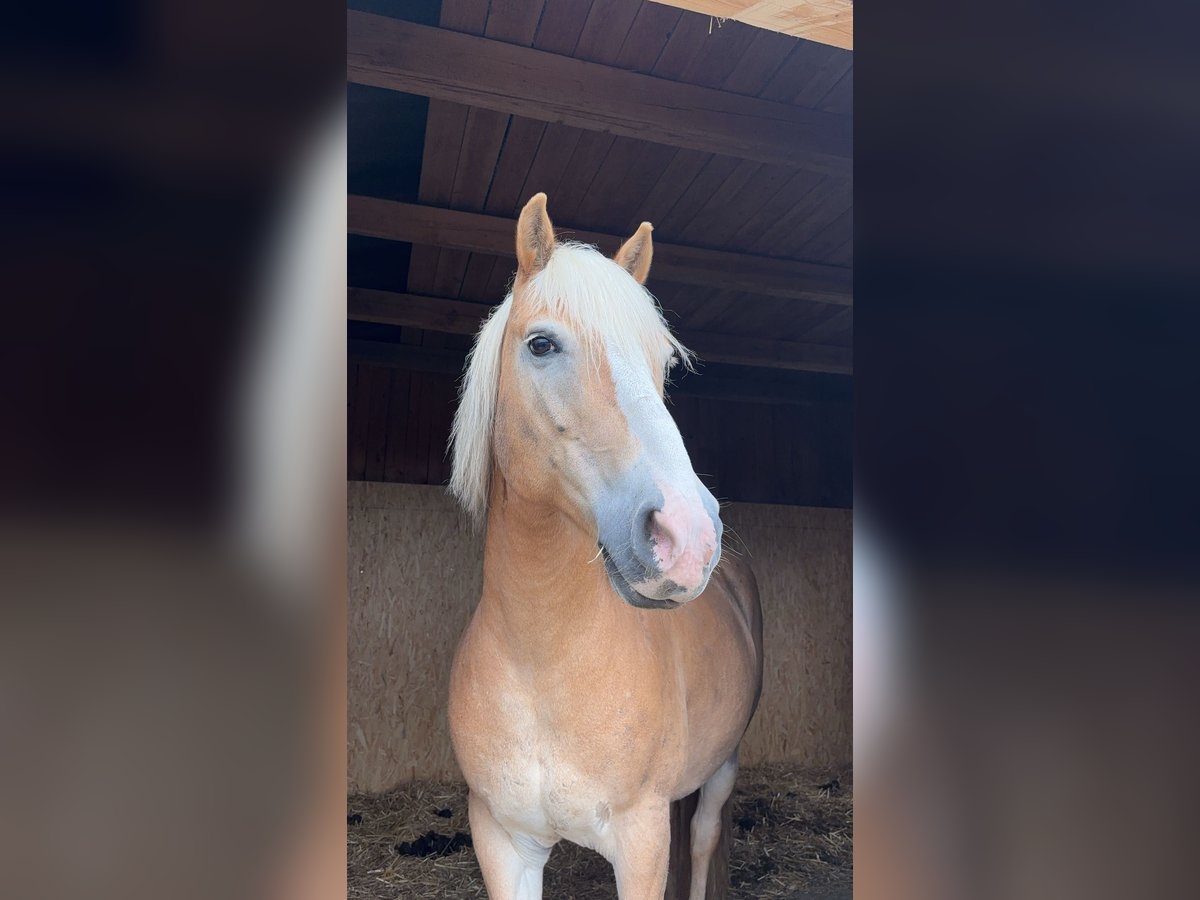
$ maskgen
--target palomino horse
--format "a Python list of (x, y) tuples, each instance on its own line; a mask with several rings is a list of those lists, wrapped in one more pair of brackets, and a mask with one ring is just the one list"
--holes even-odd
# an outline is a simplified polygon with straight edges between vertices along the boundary
[(708, 866), (721, 831), (721, 810), (734, 785), (738, 746), (756, 706), (762, 680), (761, 619), (756, 583), (748, 568), (732, 557), (717, 571), (722, 531), (717, 502), (695, 475), (678, 431), (662, 400), (666, 373), (689, 354), (672, 335), (644, 284), (652, 257), (651, 225), (644, 222), (611, 261), (589, 246), (557, 243), (540, 192), (524, 207), (517, 228), (518, 270), (511, 293), (482, 327), (471, 356), (453, 431), (453, 490), (470, 512), (487, 521), (482, 597), (453, 660), (449, 714), (455, 752), (469, 787), (469, 816), (475, 847), (490, 897), (497, 900), (541, 898), (543, 866), (560, 838), (597, 850), (613, 864), (621, 900), (662, 900), (668, 873), (670, 803), (701, 790), (691, 829), (691, 899), (705, 897)]

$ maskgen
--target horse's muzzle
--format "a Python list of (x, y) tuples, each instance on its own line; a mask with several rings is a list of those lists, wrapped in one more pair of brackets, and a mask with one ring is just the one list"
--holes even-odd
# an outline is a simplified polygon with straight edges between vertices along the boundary
[(716, 500), (697, 478), (685, 493), (665, 484), (656, 484), (653, 499), (638, 506), (629, 525), (626, 540), (608, 541), (601, 534), (601, 545), (607, 571), (614, 588), (630, 604), (644, 608), (668, 609), (677, 607), (693, 599), (703, 591), (720, 555), (722, 528)]

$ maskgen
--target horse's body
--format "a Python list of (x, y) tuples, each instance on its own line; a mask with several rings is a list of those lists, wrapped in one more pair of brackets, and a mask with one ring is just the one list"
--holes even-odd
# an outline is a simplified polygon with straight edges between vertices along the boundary
[[(720, 811), (733, 787), (738, 744), (753, 713), (762, 681), (761, 620), (754, 577), (740, 561), (727, 558), (718, 572), (720, 529), (715, 502), (695, 477), (661, 398), (665, 356), (682, 352), (640, 285), (651, 257), (647, 225), (618, 254), (619, 276), (598, 266), (591, 249), (557, 248), (540, 194), (526, 208), (518, 229), (519, 270), (512, 297), (480, 336), (456, 426), (455, 489), (470, 508), (488, 515), (482, 599), (456, 653), (451, 684), (450, 721), (456, 753), (470, 789), (470, 818), (476, 850), (492, 900), (541, 897), (542, 868), (554, 843), (563, 838), (598, 850), (614, 865), (621, 900), (662, 898), (667, 874), (670, 802), (702, 790), (692, 827), (692, 898), (703, 898), (708, 864), (720, 833)], [(646, 304), (658, 326), (631, 306), (631, 317), (612, 317), (641, 330), (633, 343), (605, 333), (609, 319), (572, 309), (570, 278), (556, 280), (550, 257), (555, 253), (581, 255), (557, 262), (558, 275), (593, 272), (585, 293), (612, 276), (613, 303)], [(471, 445), (467, 428), (488, 426), (488, 440)], [(557, 302), (537, 301), (547, 288)]]

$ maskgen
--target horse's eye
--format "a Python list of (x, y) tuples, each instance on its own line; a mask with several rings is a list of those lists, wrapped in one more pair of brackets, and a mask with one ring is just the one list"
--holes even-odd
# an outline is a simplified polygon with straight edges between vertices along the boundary
[(540, 357), (558, 349), (554, 342), (542, 335), (538, 335), (528, 339), (528, 347), (533, 355)]

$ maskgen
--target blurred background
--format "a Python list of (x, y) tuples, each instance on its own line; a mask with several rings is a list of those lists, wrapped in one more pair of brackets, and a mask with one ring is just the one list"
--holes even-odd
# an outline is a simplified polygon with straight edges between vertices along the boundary
[(0, 775), (0, 894), (15, 897), (334, 897), (342, 890), (343, 739), (343, 487), (334, 473), (344, 468), (344, 170), (343, 10), (311, 4), (77, 3), (6, 9), (0, 60), (5, 111), (0, 123), (5, 319), (0, 335)]

